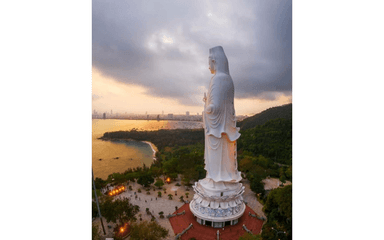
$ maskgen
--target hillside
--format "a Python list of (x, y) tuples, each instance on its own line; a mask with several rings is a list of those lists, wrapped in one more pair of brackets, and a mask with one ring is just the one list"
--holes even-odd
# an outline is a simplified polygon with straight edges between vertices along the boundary
[(259, 125), (251, 129), (243, 130), (240, 131), (241, 135), (237, 142), (239, 151), (245, 151), (250, 153), (254, 156), (258, 156), (261, 155), (281, 164), (292, 165), (292, 121), (289, 119), (278, 118), (269, 121), (262, 125)]
[(190, 145), (198, 143), (204, 144), (204, 133), (203, 129), (175, 129), (169, 130), (163, 129), (156, 131), (138, 131), (135, 129), (129, 131), (106, 132), (100, 139), (105, 140), (116, 140), (133, 139), (139, 141), (151, 141), (160, 151), (166, 147), (183, 146)]
[(242, 131), (243, 130), (253, 128), (259, 125), (262, 125), (271, 120), (279, 118), (288, 119), (292, 119), (292, 103), (276, 107), (270, 108), (264, 111), (237, 123), (237, 127), (240, 127)]

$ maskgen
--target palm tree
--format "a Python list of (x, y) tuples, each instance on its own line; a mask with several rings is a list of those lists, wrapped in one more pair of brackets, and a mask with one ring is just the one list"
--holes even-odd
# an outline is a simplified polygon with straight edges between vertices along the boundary
[(140, 209), (141, 208), (137, 205), (134, 205), (134, 208), (137, 213)]
[(185, 193), (186, 197), (187, 198), (188, 198), (189, 192), (187, 192)]
[(168, 194), (169, 200), (172, 200), (173, 195), (172, 194)]

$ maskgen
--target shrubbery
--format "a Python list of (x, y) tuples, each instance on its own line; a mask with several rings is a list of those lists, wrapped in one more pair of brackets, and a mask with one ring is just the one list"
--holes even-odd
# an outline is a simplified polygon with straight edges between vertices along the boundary
[(278, 239), (292, 239), (292, 185), (288, 185), (283, 188), (278, 188), (271, 191), (268, 196), (263, 209), (268, 219), (266, 224), (263, 227), (261, 237), (266, 240)]
[(262, 155), (276, 162), (283, 164), (292, 165), (292, 120), (282, 119), (275, 119), (267, 122), (263, 125), (256, 126), (255, 128), (248, 129), (244, 131), (240, 131), (242, 135), (241, 136), (238, 141), (238, 149), (249, 152), (254, 156)]

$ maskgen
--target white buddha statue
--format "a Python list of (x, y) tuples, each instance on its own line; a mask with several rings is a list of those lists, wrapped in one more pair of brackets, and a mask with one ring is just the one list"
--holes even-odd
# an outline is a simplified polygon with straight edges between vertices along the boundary
[(210, 188), (227, 188), (229, 183), (237, 183), (242, 179), (240, 173), (237, 169), (237, 163), (236, 140), (240, 137), (239, 128), (236, 127), (234, 104), (234, 85), (231, 77), (229, 73), (228, 61), (223, 49), (220, 45), (209, 50), (209, 69), (214, 76), (211, 79), (208, 94), (205, 94), (203, 101), (205, 102), (203, 117), (205, 132), (205, 168), (207, 172), (206, 178), (201, 183)]
[(238, 219), (243, 215), (246, 207), (244, 203), (243, 195), (245, 188), (240, 181), (242, 179), (240, 173), (237, 169), (237, 163), (236, 140), (240, 137), (239, 130), (236, 126), (234, 103), (234, 85), (231, 77), (229, 74), (228, 61), (221, 46), (217, 46), (209, 50), (209, 68), (213, 76), (210, 83), (208, 94), (204, 94), (204, 99), (205, 104), (204, 108), (203, 117), (205, 133), (205, 168), (207, 172), (206, 178), (198, 181), (193, 187), (195, 193), (189, 206), (197, 221), (200, 224), (216, 227), (223, 227), (229, 222), (233, 225), (238, 223)]

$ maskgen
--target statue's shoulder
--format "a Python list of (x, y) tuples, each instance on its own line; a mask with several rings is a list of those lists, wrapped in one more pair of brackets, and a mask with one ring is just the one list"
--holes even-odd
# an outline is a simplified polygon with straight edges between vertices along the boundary
[(230, 75), (226, 74), (227, 73), (218, 72), (218, 74), (217, 72), (213, 78), (214, 81), (220, 81), (231, 80), (231, 79)]

